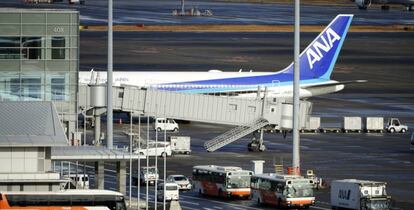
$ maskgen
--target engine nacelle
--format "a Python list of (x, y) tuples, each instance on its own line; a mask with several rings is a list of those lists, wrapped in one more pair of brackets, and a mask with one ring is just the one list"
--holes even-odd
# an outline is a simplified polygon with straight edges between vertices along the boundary
[(355, 0), (355, 2), (358, 7), (359, 8), (361, 9), (365, 9), (371, 5), (371, 0)]

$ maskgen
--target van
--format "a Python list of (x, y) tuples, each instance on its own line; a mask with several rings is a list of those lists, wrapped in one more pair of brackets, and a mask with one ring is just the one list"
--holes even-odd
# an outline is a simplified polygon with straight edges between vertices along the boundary
[[(163, 201), (164, 199), (164, 195), (166, 201), (179, 200), (179, 186), (175, 183), (169, 182), (165, 182), (167, 183), (162, 183), (158, 184), (157, 189), (157, 200), (159, 201)], [(164, 185), (165, 187), (165, 195), (164, 192)]]
[(135, 154), (138, 154), (144, 156), (158, 156), (163, 157), (164, 155), (169, 156), (173, 155), (172, 154), (171, 146), (169, 142), (158, 142), (152, 141), (147, 144), (149, 145), (143, 144), (141, 145), (140, 149), (136, 148), (134, 151)]
[(89, 178), (87, 174), (72, 174), (68, 175), (64, 175), (65, 180), (70, 178), (72, 183), (75, 185), (77, 186), (74, 186), (83, 189), (89, 189)]
[(154, 129), (160, 132), (161, 131), (172, 131), (177, 132), (179, 129), (179, 127), (177, 123), (172, 119), (160, 118), (156, 118), (155, 121)]

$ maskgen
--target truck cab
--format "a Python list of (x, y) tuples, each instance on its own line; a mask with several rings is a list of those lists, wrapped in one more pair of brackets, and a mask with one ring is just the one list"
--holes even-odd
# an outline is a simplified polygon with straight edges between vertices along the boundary
[(401, 124), (398, 118), (389, 118), (386, 126), (386, 130), (391, 133), (399, 132), (403, 133), (407, 132), (408, 128), (408, 126), (404, 125)]
[(155, 120), (155, 124), (154, 126), (155, 130), (159, 131), (172, 131), (177, 132), (179, 128), (178, 124), (172, 119), (162, 118), (156, 118)]

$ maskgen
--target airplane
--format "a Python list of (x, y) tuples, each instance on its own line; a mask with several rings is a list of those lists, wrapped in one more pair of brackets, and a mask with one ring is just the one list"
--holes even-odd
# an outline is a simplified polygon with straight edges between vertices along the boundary
[(390, 7), (386, 4), (398, 4), (403, 5), (405, 6), (407, 11), (413, 11), (414, 9), (414, 0), (350, 0), (353, 1), (357, 5), (359, 9), (364, 10), (366, 10), (372, 4), (382, 4), (381, 9), (384, 10), (388, 10), (389, 8)]
[[(189, 93), (223, 95), (229, 95), (235, 97), (258, 97), (258, 91), (262, 95), (263, 89), (267, 88), (267, 97), (293, 97), (293, 78), (294, 66), (292, 62), (287, 68), (277, 72), (245, 72), (241, 71), (233, 72), (223, 72), (219, 70), (211, 70), (207, 72), (131, 72), (127, 71), (121, 72), (113, 71), (113, 79), (114, 85), (122, 84), (127, 85), (131, 85), (162, 90)], [(330, 79), (333, 69), (354, 15), (340, 14), (310, 43), (300, 55), (300, 97), (305, 98), (337, 92), (345, 88), (345, 84), (353, 83), (366, 82), (365, 80), (346, 81), (340, 82)], [(93, 79), (90, 72), (79, 72), (79, 83), (87, 84), (94, 80)], [(97, 82), (102, 83), (106, 82), (106, 73), (102, 72)]]

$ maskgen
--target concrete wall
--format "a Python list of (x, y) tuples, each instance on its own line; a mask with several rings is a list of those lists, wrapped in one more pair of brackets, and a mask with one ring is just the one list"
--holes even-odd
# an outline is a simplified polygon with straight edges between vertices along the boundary
[(36, 173), (40, 172), (51, 171), (51, 155), (50, 148), (38, 147), (16, 147), (14, 148), (0, 148), (0, 163), (1, 161), (0, 173)]

